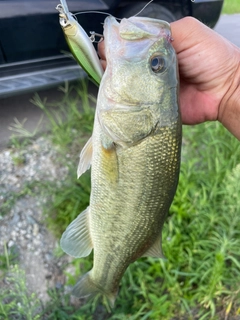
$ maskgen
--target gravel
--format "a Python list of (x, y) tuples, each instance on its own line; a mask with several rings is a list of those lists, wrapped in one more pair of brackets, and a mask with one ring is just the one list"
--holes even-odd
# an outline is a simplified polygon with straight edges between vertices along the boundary
[[(55, 239), (53, 235), (48, 230), (44, 220), (43, 207), (47, 200), (44, 196), (38, 194), (37, 182), (53, 182), (60, 185), (68, 173), (67, 168), (61, 167), (57, 164), (58, 152), (56, 148), (46, 138), (40, 137), (30, 145), (24, 148), (19, 149), (9, 148), (5, 149), (0, 152), (0, 254), (4, 256), (4, 246), (8, 247), (8, 251), (14, 253), (20, 266), (26, 273), (26, 281), (27, 287), (30, 293), (35, 292), (40, 299), (45, 303), (48, 299), (47, 291), (49, 287), (54, 287), (59, 288), (64, 284), (65, 278), (62, 271), (62, 266), (72, 259), (66, 255), (59, 257), (54, 253), (59, 247), (59, 239)], [(26, 185), (34, 182), (34, 187), (30, 187), (27, 194), (23, 192)], [(11, 204), (11, 200), (13, 205), (9, 205), (9, 209), (5, 213), (7, 203)], [(0, 281), (0, 288), (4, 283), (4, 279)]]

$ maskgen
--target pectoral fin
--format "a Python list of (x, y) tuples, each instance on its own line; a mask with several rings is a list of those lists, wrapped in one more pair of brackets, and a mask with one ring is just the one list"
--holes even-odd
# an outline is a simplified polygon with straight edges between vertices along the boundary
[(90, 138), (85, 145), (82, 150), (80, 154), (80, 159), (77, 171), (77, 174), (78, 178), (86, 171), (90, 168), (92, 159), (92, 137), (90, 137)]
[(89, 217), (90, 209), (89, 207), (79, 215), (67, 228), (63, 234), (60, 241), (60, 245), (63, 251), (70, 255), (74, 257), (84, 257), (88, 256), (91, 252), (93, 248), (90, 232), (89, 225)]
[(153, 257), (166, 259), (162, 251), (161, 237), (161, 233), (154, 243), (142, 256), (143, 257)]

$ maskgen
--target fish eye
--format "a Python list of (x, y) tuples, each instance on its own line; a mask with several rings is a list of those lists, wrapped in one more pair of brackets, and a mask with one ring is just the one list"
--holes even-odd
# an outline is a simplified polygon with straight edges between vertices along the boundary
[(151, 68), (154, 73), (157, 73), (165, 71), (166, 67), (166, 62), (164, 57), (160, 55), (156, 55), (152, 57), (150, 61), (151, 64)]

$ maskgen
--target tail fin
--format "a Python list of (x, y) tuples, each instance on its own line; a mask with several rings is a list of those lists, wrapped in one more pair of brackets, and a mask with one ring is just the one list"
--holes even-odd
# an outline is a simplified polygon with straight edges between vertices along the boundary
[(81, 277), (80, 279), (74, 287), (72, 293), (75, 296), (81, 298), (93, 299), (96, 295), (100, 294), (106, 296), (109, 302), (111, 307), (113, 308), (118, 292), (119, 291), (113, 292), (115, 293), (110, 292), (106, 292), (94, 283), (91, 278), (91, 271)]

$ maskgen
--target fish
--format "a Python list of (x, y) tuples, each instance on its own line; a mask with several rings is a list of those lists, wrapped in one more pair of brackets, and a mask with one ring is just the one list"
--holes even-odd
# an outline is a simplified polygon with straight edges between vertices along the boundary
[(177, 57), (172, 45), (170, 25), (164, 21), (142, 17), (123, 18), (120, 22), (110, 15), (104, 21), (104, 33), (107, 67), (100, 83), (92, 135), (81, 152), (78, 170), (78, 177), (91, 167), (91, 190), (89, 206), (67, 227), (61, 238), (60, 245), (66, 253), (76, 258), (85, 257), (94, 251), (92, 269), (81, 277), (73, 289), (73, 295), (82, 298), (93, 298), (99, 294), (106, 297), (113, 308), (118, 293), (120, 281), (129, 265), (141, 257), (150, 257), (163, 258), (162, 245), (162, 228), (175, 194), (178, 183), (180, 166), (182, 128), (178, 94), (179, 87)]
[(99, 85), (104, 72), (92, 42), (85, 31), (78, 22), (72, 13), (69, 11), (66, 0), (60, 0), (61, 4), (58, 4), (56, 8), (59, 12), (59, 22), (62, 28), (64, 35), (72, 54), (78, 63), (86, 72), (96, 85)]

